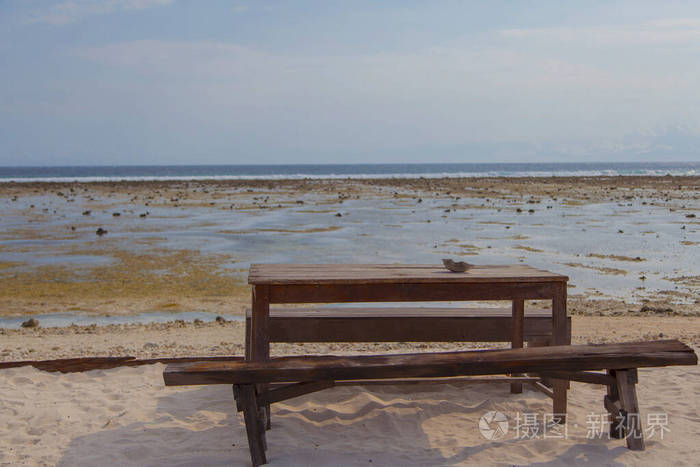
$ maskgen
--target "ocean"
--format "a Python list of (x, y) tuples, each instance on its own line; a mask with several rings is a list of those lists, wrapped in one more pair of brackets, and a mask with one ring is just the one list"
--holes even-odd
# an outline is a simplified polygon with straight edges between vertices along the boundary
[(341, 164), (255, 165), (197, 165), (107, 166), (0, 167), (0, 182), (69, 182), (161, 180), (225, 180), (248, 179), (300, 179), (307, 178), (322, 179), (345, 178), (399, 178), (486, 177), (587, 176), (662, 176), (666, 175), (687, 176), (700, 174), (700, 162), (634, 162), (626, 163), (588, 162), (584, 163), (447, 163), (425, 164)]

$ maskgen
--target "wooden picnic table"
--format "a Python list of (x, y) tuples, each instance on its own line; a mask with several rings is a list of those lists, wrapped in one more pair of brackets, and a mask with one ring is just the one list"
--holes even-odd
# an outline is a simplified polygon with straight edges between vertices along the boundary
[[(477, 266), (462, 273), (451, 273), (440, 265), (394, 264), (251, 264), (248, 281), (253, 286), (250, 329), (246, 344), (246, 357), (252, 361), (268, 360), (270, 355), (270, 304), (373, 302), (477, 301), (507, 300), (512, 302), (512, 315), (511, 344), (513, 348), (523, 347), (524, 300), (552, 300), (552, 345), (570, 345), (566, 308), (568, 277), (521, 264)], [(566, 414), (568, 381), (553, 379), (552, 384), (553, 413), (564, 420)]]

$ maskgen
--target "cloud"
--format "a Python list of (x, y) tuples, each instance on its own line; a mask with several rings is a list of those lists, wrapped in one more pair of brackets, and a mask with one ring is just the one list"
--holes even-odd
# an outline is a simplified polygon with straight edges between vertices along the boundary
[(682, 19), (665, 19), (638, 24), (579, 27), (562, 27), (542, 28), (510, 29), (499, 31), (503, 38), (520, 40), (525, 39), (547, 41), (553, 44), (566, 43), (575, 43), (599, 46), (613, 47), (628, 46), (688, 46), (697, 47), (700, 42), (700, 18), (686, 18)]
[(46, 8), (34, 10), (28, 13), (25, 19), (25, 23), (43, 23), (57, 25), (70, 24), (91, 16), (104, 15), (120, 11), (141, 10), (166, 5), (171, 3), (175, 0), (69, 0), (51, 6)]
[(115, 85), (102, 87), (100, 93), (113, 92), (112, 101), (165, 110), (171, 119), (178, 114), (192, 127), (207, 121), (221, 133), (238, 134), (241, 140), (260, 138), (269, 130), (283, 146), (334, 149), (358, 147), (429, 147), (433, 145), (496, 144), (503, 141), (545, 145), (555, 152), (568, 155), (640, 153), (656, 149), (655, 139), (643, 135), (660, 126), (700, 122), (695, 89), (700, 72), (680, 74), (674, 69), (650, 69), (638, 74), (635, 56), (624, 55), (620, 60), (631, 66), (611, 66), (569, 48), (566, 54), (555, 54), (522, 40), (485, 46), (466, 43), (405, 53), (315, 56), (280, 54), (225, 42), (139, 40), (81, 49), (79, 56), (108, 68)]

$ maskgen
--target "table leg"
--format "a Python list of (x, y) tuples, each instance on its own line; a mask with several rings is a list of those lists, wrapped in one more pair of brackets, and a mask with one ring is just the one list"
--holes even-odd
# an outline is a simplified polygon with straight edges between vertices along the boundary
[[(518, 298), (512, 300), (512, 348), (523, 348), (523, 343), (524, 312), (524, 299)], [(522, 383), (518, 382), (516, 383), (511, 383), (510, 390), (511, 394), (518, 394), (522, 393)], [(521, 374), (515, 374), (514, 372), (513, 376), (521, 376)]]
[[(570, 345), (570, 337), (567, 331), (567, 310), (566, 306), (567, 296), (567, 287), (566, 282), (562, 282), (557, 286), (558, 290), (555, 293), (552, 300), (552, 311), (553, 329), (552, 340), (553, 345)], [(567, 392), (569, 385), (568, 380), (553, 379), (553, 419), (559, 423), (565, 423), (566, 419), (567, 405)]]
[[(246, 350), (246, 355), (251, 361), (268, 360), (270, 353), (269, 330), (269, 286), (265, 285), (254, 285), (252, 293), (252, 302), (251, 321), (249, 341), (250, 349)], [(265, 421), (263, 420), (265, 428), (270, 429), (270, 406), (266, 405), (263, 409)], [(265, 391), (265, 385), (258, 386), (258, 391)]]

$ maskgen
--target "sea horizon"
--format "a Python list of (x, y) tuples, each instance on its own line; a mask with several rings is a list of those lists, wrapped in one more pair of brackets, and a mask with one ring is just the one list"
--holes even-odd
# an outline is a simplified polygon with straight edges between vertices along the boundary
[(230, 180), (279, 179), (313, 179), (434, 178), (507, 177), (532, 177), (623, 176), (693, 176), (700, 173), (700, 161), (675, 161), (671, 162), (533, 162), (511, 163), (417, 163), (395, 164), (236, 164), (220, 165), (130, 165), (8, 166), (0, 167), (0, 182), (102, 182), (127, 181)]

